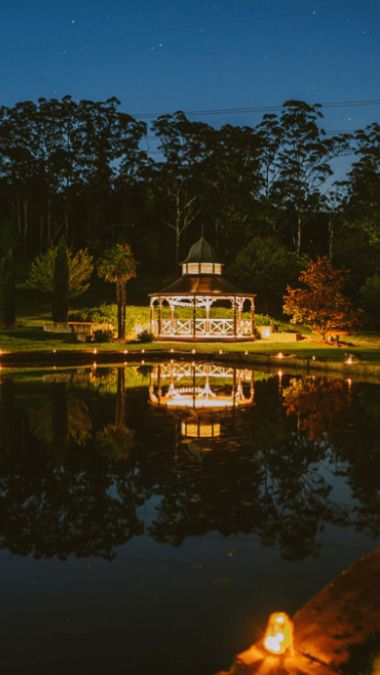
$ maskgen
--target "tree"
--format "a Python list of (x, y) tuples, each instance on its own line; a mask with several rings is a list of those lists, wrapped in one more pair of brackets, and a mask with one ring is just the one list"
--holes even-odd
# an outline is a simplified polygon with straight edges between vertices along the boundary
[(118, 340), (125, 339), (126, 301), (126, 290), (127, 282), (132, 278), (136, 277), (136, 270), (137, 262), (134, 257), (131, 248), (128, 244), (117, 244), (106, 251), (98, 264), (98, 275), (106, 281), (116, 285), (116, 293), (118, 312)]
[(7, 253), (2, 257), (0, 264), (0, 308), (2, 324), (5, 326), (12, 326), (15, 321), (15, 282), (14, 259), (13, 249), (9, 249)]
[(291, 317), (291, 323), (302, 323), (309, 326), (325, 338), (328, 331), (342, 329), (350, 329), (357, 325), (359, 318), (359, 312), (354, 311), (349, 301), (343, 294), (343, 288), (347, 280), (348, 274), (347, 270), (335, 269), (328, 257), (320, 257), (315, 261), (311, 261), (306, 269), (299, 274), (299, 281), (305, 286), (301, 288), (287, 287), (287, 293), (284, 297), (283, 312)]
[(361, 287), (359, 293), (362, 305), (366, 315), (366, 319), (371, 327), (379, 327), (380, 317), (380, 274), (377, 273), (368, 277), (367, 278)]
[(64, 238), (62, 238), (58, 246), (55, 259), (54, 274), (53, 299), (52, 314), (53, 321), (57, 323), (67, 321), (68, 310), (69, 308), (68, 302), (69, 290), (69, 267), (67, 247)]
[(205, 140), (209, 126), (202, 123), (189, 121), (183, 111), (178, 111), (172, 115), (161, 115), (153, 123), (152, 128), (159, 141), (159, 149), (163, 154), (165, 161), (156, 163), (153, 168), (153, 183), (157, 190), (160, 203), (166, 206), (165, 224), (175, 233), (175, 264), (180, 263), (181, 245), (184, 234), (189, 227), (198, 217), (200, 213), (200, 200), (198, 174), (199, 166), (207, 151)]
[(265, 238), (258, 236), (251, 239), (238, 253), (231, 269), (233, 275), (247, 285), (249, 289), (256, 293), (264, 311), (268, 312), (270, 301), (279, 301), (282, 297), (286, 287), (286, 283), (293, 279), (295, 280), (302, 265), (302, 259), (296, 253), (289, 251), (274, 235)]
[(330, 165), (330, 160), (346, 148), (347, 141), (344, 135), (326, 139), (324, 130), (320, 129), (318, 125), (319, 119), (323, 117), (319, 104), (311, 105), (299, 100), (288, 100), (283, 105), (283, 110), (279, 119), (280, 125), (280, 134), (275, 139), (280, 141), (280, 147), (275, 146), (274, 165), (276, 176), (271, 188), (272, 198), (282, 209), (286, 209), (291, 219), (292, 235), (292, 241), (295, 251), (299, 254), (303, 245), (303, 232), (306, 214), (320, 209), (320, 187), (333, 172)]
[[(69, 272), (69, 297), (76, 297), (84, 293), (89, 288), (89, 280), (93, 271), (93, 258), (89, 253), (87, 249), (81, 249), (75, 253), (69, 250), (67, 251)], [(52, 293), (54, 286), (54, 272), (57, 253), (57, 247), (51, 247), (48, 251), (36, 257), (32, 263), (27, 282), (30, 286), (45, 293)]]

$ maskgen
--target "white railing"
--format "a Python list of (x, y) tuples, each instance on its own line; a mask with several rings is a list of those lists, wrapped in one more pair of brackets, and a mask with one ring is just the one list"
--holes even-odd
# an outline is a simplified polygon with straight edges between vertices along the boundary
[[(212, 318), (208, 319), (202, 318), (197, 318), (195, 322), (195, 332), (194, 329), (194, 323), (193, 319), (185, 319), (163, 320), (161, 323), (161, 331), (158, 330), (158, 321), (154, 321), (152, 326), (154, 334), (164, 337), (201, 338), (235, 337), (234, 330), (234, 319)], [(237, 326), (236, 337), (252, 336), (252, 325), (250, 320), (244, 319), (237, 322)]]

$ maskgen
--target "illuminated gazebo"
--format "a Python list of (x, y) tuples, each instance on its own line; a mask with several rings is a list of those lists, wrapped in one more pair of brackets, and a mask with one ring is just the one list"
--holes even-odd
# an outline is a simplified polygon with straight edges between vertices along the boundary
[(254, 400), (254, 391), (253, 374), (250, 370), (227, 367), (223, 365), (200, 362), (182, 362), (173, 360), (168, 363), (158, 364), (153, 367), (151, 374), (149, 390), (149, 400), (152, 405), (170, 410), (180, 416), (182, 436), (193, 438), (212, 438), (219, 437), (221, 433), (221, 423), (226, 412), (252, 405)]
[[(152, 335), (163, 340), (229, 341), (248, 340), (254, 337), (254, 307), (255, 295), (242, 292), (222, 276), (222, 264), (218, 261), (211, 247), (203, 236), (191, 247), (187, 257), (182, 264), (182, 276), (169, 286), (159, 292), (150, 294), (150, 323)], [(217, 312), (214, 311), (218, 305), (224, 307)], [(228, 312), (228, 304), (233, 311)]]

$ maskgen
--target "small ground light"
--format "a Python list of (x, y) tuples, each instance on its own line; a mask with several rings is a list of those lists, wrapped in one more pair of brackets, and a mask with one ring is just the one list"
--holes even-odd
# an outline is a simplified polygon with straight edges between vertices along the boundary
[(274, 612), (269, 617), (263, 641), (263, 645), (266, 650), (272, 654), (281, 655), (292, 649), (293, 643), (293, 623), (287, 614), (283, 612)]
[(223, 352), (220, 348), (219, 353), (220, 355), (224, 353)]
[(315, 355), (313, 355), (312, 358), (313, 361), (317, 360), (316, 359)]
[(170, 350), (170, 353), (174, 353), (174, 349), (172, 347)]
[(281, 379), (283, 375), (283, 371), (282, 370), (279, 370), (278, 369), (277, 374), (279, 378), (280, 379)]
[(245, 355), (248, 355), (248, 351), (245, 351)]
[(124, 351), (124, 354), (127, 354), (128, 352), (128, 351), (126, 348)]
[(196, 350), (194, 349), (192, 349), (192, 353), (195, 354), (196, 352)]
[(145, 349), (141, 349), (141, 353), (145, 353)]
[(278, 360), (279, 359), (283, 359), (284, 357), (283, 353), (281, 352), (280, 351), (277, 355)]
[(56, 353), (56, 349), (51, 350), (54, 352), (52, 353)]
[(346, 360), (345, 363), (348, 365), (352, 365), (353, 361), (353, 359), (351, 355), (349, 355)]
[(93, 350), (94, 355), (95, 354), (96, 354), (98, 350), (95, 348)]
[(145, 360), (141, 360), (141, 364), (144, 365), (145, 364)]

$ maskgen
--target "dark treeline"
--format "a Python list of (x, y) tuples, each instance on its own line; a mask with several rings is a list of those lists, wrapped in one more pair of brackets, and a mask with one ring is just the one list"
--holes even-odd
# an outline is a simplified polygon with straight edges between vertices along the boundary
[[(158, 116), (148, 130), (146, 124), (121, 111), (119, 100), (77, 102), (67, 95), (62, 100), (41, 98), (36, 102), (26, 101), (0, 109), (0, 221), (12, 231), (17, 250), (26, 262), (64, 237), (73, 250), (87, 245), (95, 255), (117, 241), (128, 241), (140, 263), (139, 273), (154, 271), (162, 275), (175, 273), (176, 265), (190, 243), (199, 235), (201, 224), (225, 261), (230, 263), (230, 272), (263, 295), (269, 274), (275, 296), (284, 290), (284, 280), (290, 281), (306, 256), (329, 255), (337, 265), (351, 268), (354, 292), (364, 284), (380, 282), (380, 125), (375, 123), (352, 134), (328, 134), (323, 131), (323, 115), (319, 106), (299, 101), (286, 101), (280, 114), (266, 114), (257, 126), (235, 126), (227, 124), (218, 129), (201, 121), (190, 121), (183, 112)], [(334, 159), (351, 153), (353, 161), (346, 180), (334, 181)], [(157, 149), (149, 154), (149, 143)]]

